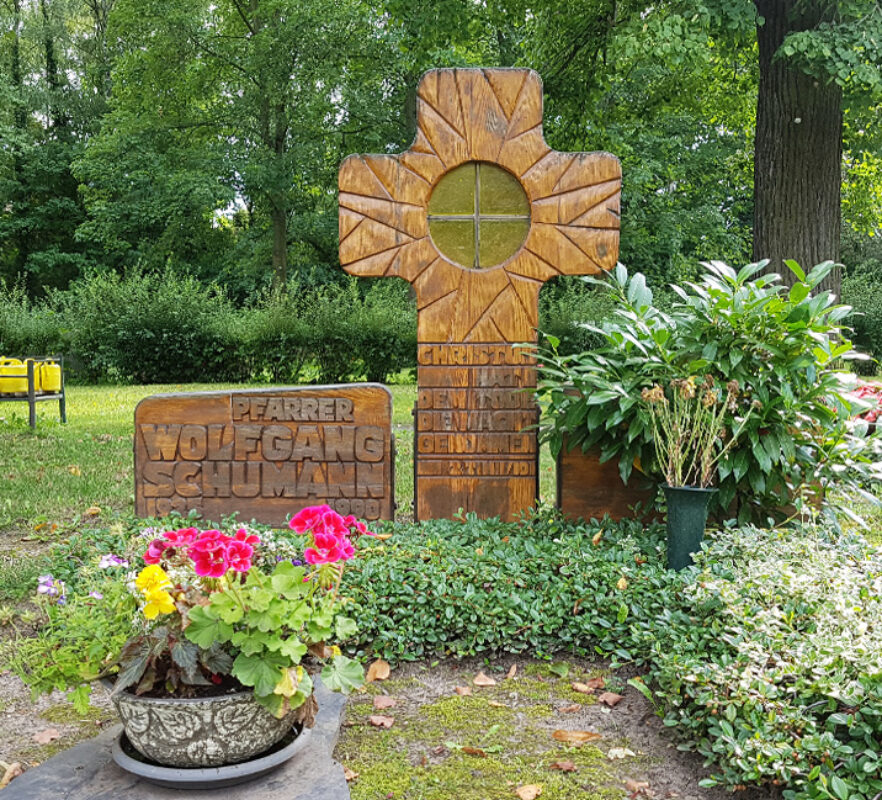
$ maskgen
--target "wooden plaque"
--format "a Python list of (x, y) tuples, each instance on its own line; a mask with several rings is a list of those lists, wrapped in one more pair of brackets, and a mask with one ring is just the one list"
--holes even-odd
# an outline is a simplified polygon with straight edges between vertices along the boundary
[(135, 482), (136, 514), (142, 517), (163, 516), (173, 509), (185, 514), (193, 508), (214, 522), (237, 511), (240, 519), (282, 526), (294, 512), (311, 505), (328, 504), (340, 513), (370, 520), (394, 518), (394, 461), (391, 431), (392, 397), (385, 387), (374, 384), (345, 385), (154, 395), (141, 401), (135, 411)]
[(538, 450), (532, 425), (538, 416), (529, 391), (536, 383), (535, 365), (513, 345), (536, 342), (539, 290), (544, 282), (559, 275), (594, 274), (614, 267), (618, 255), (621, 172), (619, 159), (607, 153), (560, 153), (549, 148), (542, 136), (542, 84), (536, 72), (520, 69), (440, 69), (424, 73), (418, 88), (416, 137), (409, 150), (399, 155), (362, 155), (345, 158), (339, 173), (340, 261), (347, 273), (360, 276), (404, 278), (415, 287), (418, 313), (418, 403), (415, 422), (415, 512), (417, 519), (452, 516), (460, 509), (510, 519), (533, 505), (538, 493)]

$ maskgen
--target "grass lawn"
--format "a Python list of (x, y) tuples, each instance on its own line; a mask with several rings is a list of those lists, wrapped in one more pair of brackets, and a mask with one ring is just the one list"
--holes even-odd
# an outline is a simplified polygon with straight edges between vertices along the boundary
[[(0, 405), (0, 536), (16, 535), (53, 541), (59, 533), (77, 524), (91, 508), (133, 514), (133, 417), (136, 404), (147, 395), (170, 392), (202, 391), (252, 387), (248, 385), (214, 384), (111, 386), (72, 386), (68, 388), (68, 424), (59, 423), (56, 403), (39, 404), (37, 430), (33, 433), (27, 424), (27, 404), (7, 404)], [(413, 420), (411, 411), (416, 399), (416, 386), (408, 384), (388, 386), (393, 396), (393, 432), (396, 438), (396, 497), (401, 518), (412, 514), (413, 488)], [(541, 488), (543, 498), (550, 501), (554, 498), (554, 467), (547, 449), (542, 449)]]

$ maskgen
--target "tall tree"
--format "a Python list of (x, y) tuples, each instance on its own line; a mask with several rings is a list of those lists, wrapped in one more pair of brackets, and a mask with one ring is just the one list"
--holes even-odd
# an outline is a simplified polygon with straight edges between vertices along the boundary
[[(284, 286), (288, 271), (289, 233), (294, 210), (309, 210), (322, 202), (334, 180), (341, 136), (354, 136), (366, 123), (348, 124), (351, 95), (361, 89), (374, 94), (373, 118), (379, 120), (382, 28), (361, 0), (313, 0), (305, 4), (291, 0), (200, 0), (119, 0), (111, 17), (111, 28), (124, 48), (113, 75), (111, 109), (101, 133), (79, 165), (92, 215), (80, 234), (102, 240), (106, 246), (144, 251), (143, 240), (152, 240), (180, 259), (196, 227), (204, 238), (217, 229), (220, 211), (230, 215), (237, 208), (267, 232), (274, 285)], [(372, 61), (375, 78), (363, 67)]]

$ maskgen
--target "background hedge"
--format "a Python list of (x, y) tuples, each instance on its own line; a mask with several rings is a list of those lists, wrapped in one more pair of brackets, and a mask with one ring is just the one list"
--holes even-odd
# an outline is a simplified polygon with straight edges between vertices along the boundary
[[(416, 367), (416, 305), (410, 288), (404, 281), (347, 279), (341, 283), (305, 288), (291, 283), (286, 293), (262, 294), (245, 307), (236, 307), (223, 290), (168, 270), (162, 274), (133, 272), (123, 278), (114, 273), (96, 273), (40, 300), (29, 299), (21, 288), (0, 285), (0, 354), (10, 356), (62, 353), (68, 361), (68, 376), (79, 381), (129, 383), (244, 381), (283, 383), (326, 383), (361, 380), (382, 381)], [(593, 335), (579, 324), (598, 321), (609, 312), (609, 300), (578, 280), (567, 280), (548, 286), (541, 295), (541, 329), (561, 339), (563, 351), (578, 351), (594, 347)]]

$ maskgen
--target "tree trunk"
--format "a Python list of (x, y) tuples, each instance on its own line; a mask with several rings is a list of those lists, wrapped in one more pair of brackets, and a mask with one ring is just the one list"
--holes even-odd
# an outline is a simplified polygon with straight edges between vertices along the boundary
[(271, 205), (272, 248), (273, 288), (284, 291), (287, 280), (287, 214), (283, 203), (272, 200)]
[[(759, 83), (754, 164), (755, 170), (753, 255), (755, 260), (770, 258), (770, 270), (780, 273), (787, 284), (791, 286), (795, 278), (782, 263), (783, 259), (795, 259), (806, 272), (819, 262), (839, 259), (841, 155), (841, 89), (834, 83), (825, 83), (787, 65), (786, 58), (773, 58), (788, 33), (815, 28), (824, 19), (820, 0), (807, 3), (796, 0), (754, 0), (758, 11), (765, 21), (757, 29), (759, 52)], [(839, 295), (840, 277), (838, 268), (820, 286)], [(800, 6), (800, 14), (793, 13), (796, 6)]]

